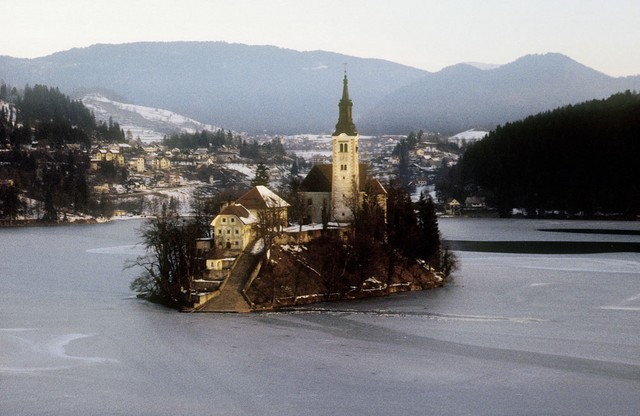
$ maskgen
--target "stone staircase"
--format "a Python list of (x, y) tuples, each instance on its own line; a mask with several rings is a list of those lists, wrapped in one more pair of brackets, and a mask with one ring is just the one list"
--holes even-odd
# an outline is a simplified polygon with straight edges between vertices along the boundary
[(248, 246), (240, 256), (225, 283), (220, 289), (220, 293), (197, 309), (198, 312), (226, 312), (235, 313), (248, 312), (252, 311), (252, 307), (246, 300), (242, 292), (249, 278), (251, 273), (255, 268), (261, 257), (261, 254), (252, 254), (253, 247), (256, 243), (254, 242)]

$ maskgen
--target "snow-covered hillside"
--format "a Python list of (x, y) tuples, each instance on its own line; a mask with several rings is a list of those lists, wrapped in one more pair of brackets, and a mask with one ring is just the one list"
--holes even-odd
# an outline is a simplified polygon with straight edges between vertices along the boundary
[(179, 132), (193, 133), (201, 130), (217, 131), (219, 127), (199, 122), (168, 110), (137, 105), (111, 100), (100, 94), (94, 93), (86, 95), (82, 99), (83, 104), (95, 114), (96, 120), (108, 121), (110, 117), (120, 124), (121, 128), (126, 132), (130, 131), (134, 139), (139, 137), (144, 142), (160, 141), (164, 136)]
[(451, 143), (456, 143), (460, 147), (463, 145), (472, 143), (480, 140), (486, 136), (489, 132), (482, 130), (471, 129), (466, 131), (462, 132), (448, 138), (447, 140)]

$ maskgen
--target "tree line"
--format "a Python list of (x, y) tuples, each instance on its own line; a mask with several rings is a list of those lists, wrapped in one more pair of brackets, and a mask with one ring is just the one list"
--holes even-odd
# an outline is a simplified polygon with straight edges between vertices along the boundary
[(177, 148), (183, 151), (188, 150), (192, 150), (200, 148), (210, 148), (217, 149), (223, 146), (233, 146), (238, 144), (231, 131), (226, 132), (222, 129), (218, 129), (216, 132), (212, 132), (204, 130), (194, 133), (185, 133), (187, 132), (173, 134), (163, 139), (163, 144), (168, 147), (173, 148)]
[(22, 145), (31, 145), (34, 140), (43, 146), (59, 148), (69, 144), (81, 144), (88, 149), (94, 140), (104, 140), (112, 142), (121, 142), (125, 140), (125, 133), (118, 123), (112, 120), (96, 122), (94, 114), (80, 101), (71, 99), (57, 88), (52, 88), (42, 85), (31, 86), (27, 85), (20, 91), (3, 83), (0, 86), (0, 99), (11, 104), (8, 111), (4, 107), (0, 112), (0, 142), (9, 147), (18, 147)]
[(444, 172), (439, 181), (438, 190), (442, 197), (454, 197), (460, 200), (469, 195), (481, 195), (503, 215), (508, 215), (512, 208), (525, 208), (530, 216), (543, 216), (552, 211), (588, 217), (600, 214), (620, 214), (632, 219), (640, 213), (640, 166), (636, 160), (640, 152), (640, 94), (628, 91), (607, 98), (559, 108), (498, 127), (484, 139), (468, 147), (457, 166)]

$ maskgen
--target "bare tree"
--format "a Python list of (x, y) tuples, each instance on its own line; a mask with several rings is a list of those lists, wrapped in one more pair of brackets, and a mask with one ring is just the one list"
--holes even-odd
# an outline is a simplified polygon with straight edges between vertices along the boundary
[(204, 237), (208, 231), (200, 222), (181, 218), (173, 212), (167, 211), (165, 204), (161, 213), (144, 224), (138, 232), (142, 239), (141, 243), (146, 247), (146, 254), (129, 263), (124, 267), (142, 267), (142, 272), (130, 285), (131, 289), (139, 293), (139, 295), (153, 301), (178, 307), (188, 301), (191, 285), (192, 277), (200, 273), (202, 266), (198, 259), (196, 248), (196, 239)]

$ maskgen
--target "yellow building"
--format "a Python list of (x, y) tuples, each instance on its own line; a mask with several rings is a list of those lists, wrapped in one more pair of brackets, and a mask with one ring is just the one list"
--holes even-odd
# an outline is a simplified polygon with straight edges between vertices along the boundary
[(146, 166), (145, 165), (145, 158), (143, 157), (138, 157), (136, 160), (136, 171), (139, 173), (144, 173), (145, 171)]
[(92, 159), (98, 162), (106, 161), (107, 162), (111, 162), (119, 166), (125, 166), (125, 159), (123, 154), (118, 150), (112, 150), (98, 149), (93, 153), (93, 157)]
[(164, 170), (169, 169), (171, 166), (171, 162), (168, 158), (164, 157), (160, 157), (162, 158), (157, 158), (153, 159), (152, 163), (152, 167), (155, 169), (159, 169)]
[(254, 226), (258, 220), (248, 209), (239, 204), (231, 204), (224, 208), (214, 219), (211, 224), (214, 230), (214, 236), (216, 247), (239, 252), (245, 249), (251, 242), (255, 236)]
[(125, 159), (123, 154), (118, 150), (112, 150), (114, 149), (107, 151), (107, 156), (106, 160), (111, 161), (118, 166), (124, 166), (125, 164)]
[(253, 216), (266, 225), (279, 228), (288, 226), (288, 208), (290, 205), (284, 200), (265, 186), (260, 185), (253, 188), (239, 198), (236, 202), (246, 208)]

